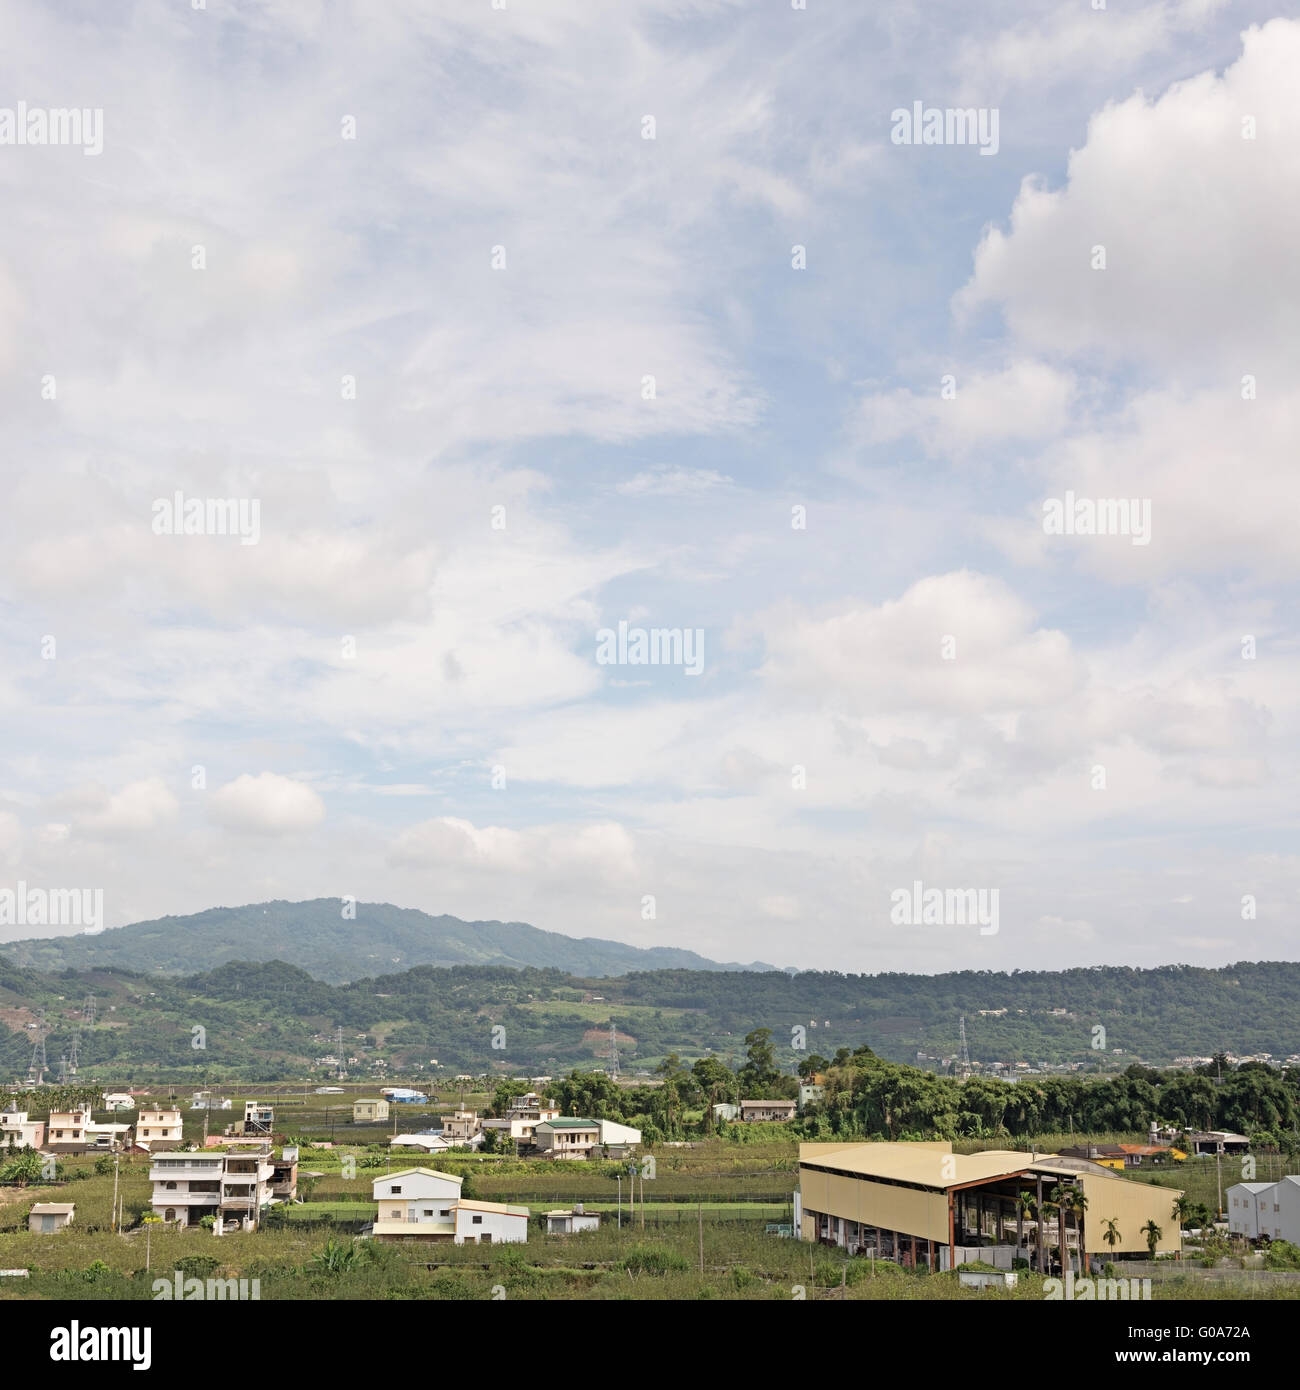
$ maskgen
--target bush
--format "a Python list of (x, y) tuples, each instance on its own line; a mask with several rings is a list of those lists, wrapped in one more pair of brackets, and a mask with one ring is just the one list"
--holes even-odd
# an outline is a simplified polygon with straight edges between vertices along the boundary
[(214, 1273), (220, 1262), (216, 1257), (200, 1254), (195, 1254), (182, 1257), (176, 1261), (176, 1268), (187, 1278), (194, 1277), (205, 1279)]
[(662, 1275), (672, 1272), (680, 1272), (689, 1269), (689, 1262), (681, 1255), (667, 1248), (647, 1246), (637, 1246), (630, 1250), (621, 1262), (621, 1267), (632, 1273), (643, 1273)]
[(1300, 1248), (1288, 1241), (1275, 1239), (1270, 1245), (1264, 1257), (1264, 1268), (1271, 1270), (1300, 1270)]

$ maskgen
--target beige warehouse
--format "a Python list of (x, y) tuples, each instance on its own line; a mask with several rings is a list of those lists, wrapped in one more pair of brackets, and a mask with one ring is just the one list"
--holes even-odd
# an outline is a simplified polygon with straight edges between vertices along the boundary
[[(1157, 1252), (1178, 1252), (1182, 1237), (1172, 1209), (1178, 1190), (1128, 1180), (1086, 1160), (997, 1149), (970, 1155), (954, 1154), (948, 1141), (924, 1143), (801, 1144), (796, 1216), (802, 1238), (896, 1259), (909, 1266), (945, 1269), (975, 1258), (1008, 1270), (1017, 1256), (1037, 1263), (1038, 1223), (1017, 1214), (1017, 1194), (1026, 1193), (1045, 1204), (1054, 1188), (1083, 1193), (1087, 1206), (1081, 1218), (1067, 1217), (1066, 1252), (1077, 1262), (1081, 1240), (1086, 1257), (1148, 1253), (1144, 1227), (1150, 1219), (1160, 1228)], [(1059, 1258), (1057, 1220), (1048, 1218), (1042, 1235), (1049, 1257)], [(1102, 1233), (1113, 1219), (1120, 1238), (1113, 1248), (1105, 1243)], [(1024, 1242), (1017, 1246), (1017, 1228)]]

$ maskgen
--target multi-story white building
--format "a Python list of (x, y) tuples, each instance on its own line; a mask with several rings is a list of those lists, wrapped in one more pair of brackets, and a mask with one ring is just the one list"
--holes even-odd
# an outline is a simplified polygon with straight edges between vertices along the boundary
[(372, 1190), (379, 1211), (371, 1233), (380, 1240), (448, 1241), (457, 1244), (526, 1243), (529, 1208), (460, 1199), (462, 1179), (434, 1170), (415, 1168), (373, 1179)]
[(182, 1139), (182, 1116), (179, 1107), (144, 1107), (138, 1112), (135, 1130), (135, 1141), (138, 1146), (152, 1152), (173, 1144), (179, 1144)]
[(50, 1152), (76, 1154), (94, 1150), (112, 1151), (122, 1144), (131, 1127), (125, 1123), (94, 1123), (90, 1104), (84, 1104), (70, 1111), (51, 1111), (46, 1127), (46, 1144)]
[(1253, 1240), (1263, 1238), (1271, 1240), (1283, 1239), (1300, 1245), (1300, 1176), (1289, 1175), (1274, 1183), (1241, 1183), (1230, 1187), (1227, 1193), (1229, 1230), (1233, 1233), (1245, 1236)]
[(204, 1216), (216, 1217), (220, 1207), (226, 1155), (209, 1151), (193, 1153), (161, 1151), (152, 1154), (149, 1176), (153, 1186), (151, 1209), (166, 1222), (184, 1227), (198, 1224)]
[(541, 1156), (553, 1159), (586, 1159), (599, 1142), (600, 1128), (597, 1121), (575, 1117), (556, 1117), (538, 1123), (534, 1131), (533, 1144)]
[(43, 1145), (45, 1130), (45, 1122), (29, 1120), (28, 1113), (11, 1107), (0, 1113), (0, 1148), (22, 1148), (39, 1149)]
[(215, 1217), (220, 1231), (256, 1228), (263, 1210), (272, 1203), (271, 1185), (275, 1167), (268, 1145), (264, 1150), (250, 1152), (247, 1148), (226, 1153), (209, 1150), (192, 1153), (172, 1151), (153, 1152), (149, 1176), (153, 1184), (152, 1208), (164, 1221), (186, 1226), (198, 1224), (205, 1216)]

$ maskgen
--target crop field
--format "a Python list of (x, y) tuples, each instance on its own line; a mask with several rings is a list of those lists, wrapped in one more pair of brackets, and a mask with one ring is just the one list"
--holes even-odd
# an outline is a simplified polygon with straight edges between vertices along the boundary
[[(1042, 1280), (1023, 1274), (1015, 1290), (964, 1291), (953, 1275), (913, 1272), (769, 1233), (767, 1226), (791, 1222), (797, 1147), (780, 1137), (744, 1143), (719, 1139), (652, 1151), (654, 1177), (638, 1182), (634, 1208), (625, 1166), (610, 1162), (568, 1163), (454, 1153), (422, 1162), (419, 1155), (390, 1154), (385, 1143), (304, 1149), (300, 1161), (300, 1204), (276, 1209), (257, 1232), (223, 1235), (141, 1223), (152, 1195), (146, 1156), (123, 1157), (116, 1173), (124, 1230), (112, 1230), (114, 1175), (90, 1156), (63, 1159), (59, 1183), (0, 1188), (0, 1268), (30, 1270), (29, 1277), (0, 1276), (0, 1298), (148, 1299), (156, 1278), (186, 1276), (257, 1279), (260, 1299), (491, 1299), (495, 1287), (518, 1299), (949, 1299), (1042, 1300)], [(371, 1186), (374, 1176), (412, 1166), (428, 1166), (465, 1175), (476, 1196), (528, 1206), (533, 1216), (579, 1201), (603, 1218), (599, 1231), (552, 1237), (535, 1221), (525, 1246), (392, 1245), (357, 1238), (376, 1212)], [(1133, 1266), (1133, 1274), (1154, 1275), (1154, 1298), (1300, 1298), (1300, 1276), (1197, 1269), (1189, 1262)], [(1187, 1191), (1194, 1200), (1215, 1200), (1215, 1163), (1191, 1161), (1151, 1177)], [(75, 1202), (75, 1224), (54, 1236), (28, 1233), (25, 1216), (35, 1200)], [(1224, 1185), (1239, 1178), (1239, 1165), (1224, 1164)]]

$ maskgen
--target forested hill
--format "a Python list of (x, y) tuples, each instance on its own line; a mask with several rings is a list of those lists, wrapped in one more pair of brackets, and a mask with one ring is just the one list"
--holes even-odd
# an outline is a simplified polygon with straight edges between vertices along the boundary
[[(283, 962), (235, 962), (182, 978), (106, 969), (50, 975), (0, 959), (0, 1075), (26, 1070), (36, 1009), (44, 1007), (51, 1030), (46, 1051), (54, 1064), (79, 1028), (79, 1008), (88, 993), (97, 996), (96, 1026), (80, 1033), (82, 1068), (110, 1067), (127, 1081), (131, 1066), (269, 1078), (305, 1074), (333, 1049), (333, 1031), (340, 1026), (361, 1074), (381, 1059), (393, 1071), (417, 1076), (437, 1063), (444, 1071), (550, 1073), (602, 1064), (612, 1020), (625, 1070), (649, 1069), (667, 1054), (741, 1060), (747, 1031), (769, 1028), (782, 1066), (792, 1069), (798, 1057), (866, 1046), (885, 1059), (916, 1062), (918, 1051), (938, 1059), (954, 1056), (964, 1015), (972, 1060), (1124, 1067), (1133, 1061), (1166, 1066), (1179, 1056), (1270, 1054), (1279, 1061), (1300, 1052), (1300, 963), (1242, 963), (1216, 970), (1178, 966), (1146, 970), (1106, 967), (1058, 972), (962, 972), (938, 976), (757, 972), (653, 971), (612, 978), (578, 978), (553, 970), (493, 966), (421, 967), (334, 985)], [(190, 1044), (195, 1027), (204, 1029), (205, 1049), (197, 1054)]]
[(597, 938), (578, 939), (517, 922), (470, 921), (384, 904), (355, 904), (354, 915), (345, 917), (343, 901), (333, 898), (294, 903), (275, 901), (152, 920), (91, 934), (0, 942), (0, 951), (15, 964), (45, 970), (110, 968), (176, 975), (213, 968), (229, 961), (293, 960), (321, 979), (337, 983), (417, 965), (495, 965), (557, 969), (584, 976), (614, 976), (638, 969), (679, 968), (699, 971), (774, 968), (755, 961), (747, 966), (716, 963), (686, 949), (640, 948)]

